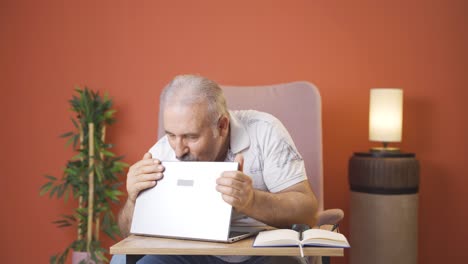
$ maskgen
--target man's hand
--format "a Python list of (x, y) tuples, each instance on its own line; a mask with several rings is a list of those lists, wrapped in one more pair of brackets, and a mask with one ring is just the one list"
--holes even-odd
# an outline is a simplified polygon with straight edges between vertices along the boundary
[(239, 171), (227, 171), (222, 174), (220, 178), (217, 179), (217, 186), (216, 188), (222, 195), (223, 200), (230, 204), (239, 212), (248, 211), (252, 205), (254, 200), (254, 191), (252, 181), (250, 177), (243, 173), (243, 156), (239, 154), (235, 156), (235, 161), (239, 163)]
[(163, 175), (164, 168), (161, 163), (158, 159), (152, 159), (151, 153), (145, 153), (142, 160), (137, 162), (131, 166), (127, 175), (127, 186), (128, 200), (134, 203), (138, 195), (141, 191), (155, 186), (158, 180), (162, 179)]

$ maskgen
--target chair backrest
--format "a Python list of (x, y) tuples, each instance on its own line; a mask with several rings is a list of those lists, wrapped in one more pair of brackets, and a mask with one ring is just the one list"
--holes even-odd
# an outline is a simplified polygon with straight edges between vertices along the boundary
[[(294, 82), (290, 83), (264, 86), (222, 86), (227, 102), (229, 109), (234, 110), (252, 109), (267, 112), (277, 117), (284, 125), (287, 128), (304, 160), (307, 174), (309, 181), (318, 201), (319, 207), (319, 211), (323, 211), (323, 173), (322, 148), (321, 98), (318, 90), (313, 84), (306, 82)], [(159, 126), (158, 133), (159, 137), (164, 136), (164, 131), (162, 123), (162, 113), (160, 110), (159, 117)]]

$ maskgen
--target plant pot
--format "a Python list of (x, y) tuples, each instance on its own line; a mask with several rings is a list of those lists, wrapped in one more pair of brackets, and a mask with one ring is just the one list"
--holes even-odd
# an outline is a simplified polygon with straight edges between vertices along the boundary
[(90, 254), (87, 252), (73, 252), (72, 255), (72, 264), (80, 264), (80, 262), (84, 261), (84, 263), (89, 264), (97, 264), (91, 258)]

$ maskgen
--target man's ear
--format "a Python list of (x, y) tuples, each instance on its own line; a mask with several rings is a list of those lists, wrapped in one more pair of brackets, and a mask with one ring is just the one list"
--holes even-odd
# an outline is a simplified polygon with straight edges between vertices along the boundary
[(218, 130), (219, 128), (220, 135), (225, 136), (228, 134), (229, 130), (229, 119), (228, 117), (223, 115), (224, 116), (220, 117), (218, 124)]

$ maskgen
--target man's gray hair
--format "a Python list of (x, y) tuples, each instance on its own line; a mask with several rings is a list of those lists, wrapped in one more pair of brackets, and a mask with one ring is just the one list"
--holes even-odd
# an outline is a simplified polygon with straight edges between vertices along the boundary
[(164, 109), (169, 104), (180, 103), (186, 105), (191, 105), (203, 102), (208, 102), (208, 113), (210, 119), (215, 125), (221, 115), (229, 115), (225, 98), (222, 90), (217, 83), (204, 77), (197, 75), (178, 75), (165, 87), (161, 95), (162, 101), (161, 99), (162, 109)]

